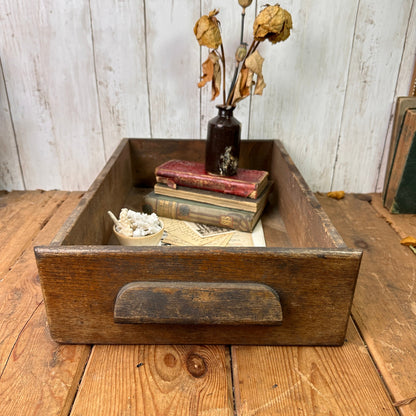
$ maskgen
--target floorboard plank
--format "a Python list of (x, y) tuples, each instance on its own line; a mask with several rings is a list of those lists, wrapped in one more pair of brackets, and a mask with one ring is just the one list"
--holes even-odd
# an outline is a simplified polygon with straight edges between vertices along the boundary
[(382, 216), (397, 233), (401, 238), (405, 238), (409, 236), (412, 236), (416, 238), (416, 214), (392, 214), (383, 206), (383, 202), (380, 194), (372, 194), (372, 198), (371, 203), (372, 207), (376, 210), (379, 215)]
[(0, 251), (2, 258), (0, 265), (0, 279), (4, 277), (8, 270), (30, 244), (43, 226), (67, 197), (70, 193), (61, 191), (35, 191), (21, 192), (15, 191), (0, 197)]
[(52, 341), (49, 335), (37, 269), (32, 246), (49, 243), (68, 216), (78, 203), (82, 194), (78, 192), (69, 195), (64, 202), (54, 209), (54, 215), (43, 225), (42, 229), (0, 282), (0, 414), (5, 416), (12, 415), (56, 415), (67, 414), (74, 398), (80, 377), (90, 350), (90, 346), (61, 346)]
[(233, 374), (237, 412), (237, 416), (247, 416), (252, 415), (261, 416), (282, 414), (286, 416), (299, 415), (365, 416), (396, 415), (396, 411), (393, 407), (369, 355), (351, 320), (347, 332), (347, 340), (342, 347), (267, 347), (233, 346), (232, 351)]
[(66, 416), (70, 410), (81, 377), (90, 353), (91, 347), (86, 345), (59, 345), (51, 340), (47, 326), (45, 309), (43, 302), (36, 310), (31, 318), (19, 335), (0, 381), (0, 415), (5, 416)]
[(100, 346), (94, 347), (70, 416), (133, 415), (147, 415), (192, 416), (196, 415), (233, 416), (233, 405), (229, 375), (228, 355), (225, 346), (151, 346)]
[[(319, 195), (319, 200), (349, 247), (363, 249), (364, 253), (354, 298), (352, 312), (354, 318), (376, 364), (391, 393), (394, 403), (416, 396), (416, 257), (412, 251), (400, 244), (400, 237), (381, 216), (377, 214), (369, 200), (362, 195), (348, 195), (343, 199), (338, 201)], [(401, 406), (400, 411), (405, 416), (416, 415), (416, 401), (408, 405)]]

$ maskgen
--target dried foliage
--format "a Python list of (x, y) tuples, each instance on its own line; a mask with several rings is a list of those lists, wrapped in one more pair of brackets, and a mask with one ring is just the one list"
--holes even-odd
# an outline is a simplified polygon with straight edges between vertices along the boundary
[(219, 57), (213, 50), (209, 55), (206, 61), (202, 65), (203, 75), (200, 82), (198, 83), (198, 87), (202, 87), (208, 82), (212, 82), (212, 101), (220, 94), (221, 74), (220, 66), (219, 61)]
[(416, 248), (416, 238), (411, 236), (407, 236), (409, 237), (403, 238), (400, 242), (401, 244), (407, 246), (415, 246)]
[[(225, 95), (225, 60), (223, 44), (220, 31), (220, 23), (216, 17), (219, 12), (216, 8), (208, 14), (201, 17), (194, 26), (194, 33), (200, 45), (211, 49), (207, 59), (202, 65), (203, 76), (198, 84), (200, 88), (211, 82), (212, 88), (212, 101), (220, 94), (221, 77), (223, 84), (224, 105), (233, 105), (250, 95), (253, 85), (254, 93), (261, 96), (266, 85), (263, 77), (262, 68), (264, 59), (257, 50), (260, 43), (267, 39), (273, 44), (286, 40), (290, 35), (292, 27), (292, 19), (290, 13), (277, 4), (273, 6), (267, 5), (257, 16), (253, 25), (253, 42), (247, 51), (247, 45), (243, 40), (243, 31), (245, 12), (245, 8), (251, 5), (252, 0), (237, 0), (242, 9), (242, 22), (240, 44), (235, 54), (236, 65), (233, 79), (231, 83), (227, 99)], [(223, 66), (221, 70), (220, 61)]]
[(253, 27), (254, 39), (261, 42), (267, 39), (273, 44), (287, 39), (290, 35), (290, 31), (292, 28), (292, 21), (290, 13), (276, 4), (277, 5), (265, 7), (258, 15), (255, 20)]
[(328, 197), (339, 200), (344, 198), (345, 196), (345, 192), (343, 191), (334, 191), (332, 192), (328, 192), (327, 195)]
[(216, 49), (222, 44), (222, 40), (220, 31), (219, 26), (219, 22), (215, 16), (220, 12), (217, 10), (213, 10), (207, 15), (202, 16), (196, 23), (194, 27), (194, 33), (198, 41), (201, 46), (205, 46), (212, 49)]

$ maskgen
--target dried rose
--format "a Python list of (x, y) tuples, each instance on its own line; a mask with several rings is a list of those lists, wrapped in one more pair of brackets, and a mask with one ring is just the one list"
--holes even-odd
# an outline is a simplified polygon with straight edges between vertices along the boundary
[(238, 0), (239, 5), (244, 8), (245, 8), (251, 5), (252, 1), (253, 0)]
[(292, 19), (290, 13), (277, 4), (273, 6), (270, 5), (265, 7), (258, 15), (255, 20), (253, 26), (253, 31), (255, 40), (260, 41), (267, 39), (274, 44), (278, 42), (286, 40), (290, 35), (290, 31), (292, 28)]
[(207, 46), (208, 48), (217, 49), (222, 43), (221, 35), (219, 28), (219, 22), (215, 16), (220, 12), (214, 9), (207, 15), (202, 16), (196, 23), (194, 27), (194, 33), (198, 41), (201, 46)]

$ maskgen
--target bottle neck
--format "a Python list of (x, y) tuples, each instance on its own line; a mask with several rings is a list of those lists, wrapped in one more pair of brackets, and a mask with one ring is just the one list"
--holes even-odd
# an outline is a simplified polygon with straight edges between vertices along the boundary
[(235, 106), (227, 106), (219, 105), (215, 107), (219, 108), (218, 109), (218, 114), (220, 117), (229, 118), (233, 117), (233, 112), (235, 108)]

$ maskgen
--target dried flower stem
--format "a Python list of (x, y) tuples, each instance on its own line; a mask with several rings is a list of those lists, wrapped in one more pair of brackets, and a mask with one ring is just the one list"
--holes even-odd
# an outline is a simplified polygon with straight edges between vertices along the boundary
[[(253, 53), (254, 53), (260, 43), (260, 41), (253, 40), (247, 53), (245, 58), (244, 59), (240, 68), (240, 73), (245, 66), (245, 62), (248, 56), (249, 56)], [(227, 100), (226, 105), (231, 105), (232, 99), (234, 95), (236, 87), (236, 82), (238, 71), (238, 66), (237, 69), (234, 82), (230, 89), (230, 91)]]
[(241, 23), (240, 40), (240, 44), (243, 43), (244, 26), (245, 12), (245, 8), (244, 6), (241, 15)]
[(226, 87), (226, 72), (225, 55), (223, 46), (222, 42), (220, 46), (221, 48), (221, 58), (223, 69), (223, 104), (226, 105), (226, 91), (225, 93)]

